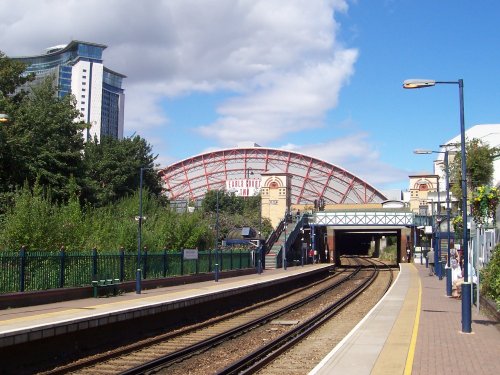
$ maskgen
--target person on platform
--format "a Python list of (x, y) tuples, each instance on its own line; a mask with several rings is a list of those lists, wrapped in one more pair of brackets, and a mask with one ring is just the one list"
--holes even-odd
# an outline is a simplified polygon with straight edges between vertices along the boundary
[(407, 258), (407, 262), (410, 263), (411, 259), (411, 251), (409, 247), (408, 246), (406, 250)]
[(433, 276), (434, 274), (434, 267), (435, 261), (434, 256), (435, 258), (435, 253), (433, 249), (431, 249), (427, 254), (427, 258), (429, 266), (429, 276)]
[(452, 297), (456, 298), (460, 297), (460, 287), (462, 282), (463, 282), (461, 266), (460, 267), (459, 261), (456, 254), (452, 254), (450, 260), (451, 273), (452, 287)]

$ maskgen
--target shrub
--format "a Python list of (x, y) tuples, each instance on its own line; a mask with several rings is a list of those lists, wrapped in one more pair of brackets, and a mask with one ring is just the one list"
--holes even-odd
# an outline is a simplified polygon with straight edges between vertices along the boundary
[(495, 301), (498, 310), (500, 310), (500, 247), (500, 243), (496, 245), (489, 263), (486, 266), (481, 272), (482, 282), (482, 286), (481, 286), (483, 294)]

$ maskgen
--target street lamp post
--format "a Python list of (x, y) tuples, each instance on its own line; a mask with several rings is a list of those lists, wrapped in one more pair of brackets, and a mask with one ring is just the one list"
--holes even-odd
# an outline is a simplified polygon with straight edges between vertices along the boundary
[[(220, 190), (216, 190), (216, 228), (215, 249), (215, 263), (214, 274), (215, 282), (219, 282), (219, 253), (218, 248), (219, 240), (218, 242), (219, 236), (219, 196)], [(238, 189), (230, 189), (226, 191), (229, 193), (236, 193)]]
[(286, 233), (287, 227), (287, 220), (288, 212), (285, 213), (284, 222), (284, 242), (283, 246), (282, 263), (283, 270), (286, 270), (287, 268), (287, 261), (286, 256), (287, 246), (286, 248), (287, 242), (287, 231)]
[(462, 191), (462, 210), (463, 232), (463, 246), (464, 268), (464, 282), (462, 286), (462, 332), (467, 333), (471, 333), (471, 284), (468, 279), (468, 243), (467, 220), (467, 192), (466, 169), (465, 131), (464, 108), (463, 85), (463, 80), (451, 81), (440, 81), (419, 79), (404, 80), (403, 88), (408, 89), (414, 89), (434, 86), (437, 84), (457, 84), (459, 88), (460, 122), (461, 148), (461, 171), (462, 177), (461, 181)]
[(216, 195), (216, 228), (215, 249), (215, 261), (214, 274), (215, 282), (219, 282), (219, 256), (218, 249), (219, 227), (219, 190), (217, 190)]
[(137, 259), (136, 282), (136, 294), (141, 294), (141, 288), (142, 290), (141, 281), (141, 277), (142, 279), (141, 272), (142, 274), (141, 267), (141, 248), (142, 226), (142, 222), (143, 218), (142, 213), (142, 196), (143, 178), (143, 174), (144, 170), (154, 169), (150, 167), (140, 167), (140, 174), (139, 197), (139, 205), (138, 228), (138, 242)]
[(262, 240), (262, 197), (260, 194), (260, 198), (259, 217), (259, 238), (258, 265), (258, 273), (261, 274), (262, 272), (262, 250), (263, 245)]
[(421, 149), (413, 151), (416, 154), (423, 154), (440, 153), (444, 154), (445, 181), (446, 197), (446, 208), (447, 214), (446, 218), (447, 222), (447, 263), (445, 273), (446, 271), (446, 290), (447, 296), (452, 296), (452, 286), (450, 262), (450, 249), (451, 245), (450, 222), (450, 197), (449, 174), (449, 152), (447, 149), (444, 151), (420, 150)]

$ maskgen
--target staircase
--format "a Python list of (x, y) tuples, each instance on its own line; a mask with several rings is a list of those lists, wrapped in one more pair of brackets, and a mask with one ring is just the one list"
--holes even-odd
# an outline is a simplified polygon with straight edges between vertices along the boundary
[(265, 258), (265, 269), (274, 269), (282, 267), (282, 250), (284, 246), (285, 240), (285, 236), (287, 244), (286, 248), (289, 249), (297, 237), (303, 225), (307, 224), (307, 218), (305, 214), (296, 222), (289, 219), (287, 224), (288, 228), (285, 234), (284, 226), (284, 222), (282, 221), (276, 230), (277, 238), (272, 245), (270, 250), (266, 253)]
[(285, 233), (283, 229), (282, 231), (270, 250), (266, 253), (265, 258), (265, 263), (266, 269), (274, 269), (278, 268), (278, 263), (281, 268), (282, 258), (282, 249), (285, 239)]

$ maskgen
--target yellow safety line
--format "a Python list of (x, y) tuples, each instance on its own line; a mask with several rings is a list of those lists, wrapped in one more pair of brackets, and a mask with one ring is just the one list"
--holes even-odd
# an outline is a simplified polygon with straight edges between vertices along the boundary
[(412, 335), (405, 367), (404, 375), (410, 375), (412, 372), (413, 363), (414, 359), (416, 345), (418, 332), (420, 315), (421, 305), (422, 289), (420, 277), (419, 278), (419, 289), (417, 307), (416, 315), (414, 323)]

